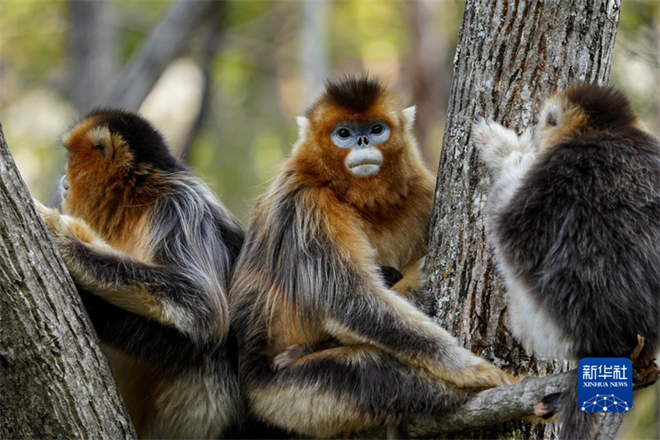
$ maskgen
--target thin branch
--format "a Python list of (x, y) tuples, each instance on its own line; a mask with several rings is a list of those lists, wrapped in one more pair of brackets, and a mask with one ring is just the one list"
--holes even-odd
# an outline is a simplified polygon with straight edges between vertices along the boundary
[(625, 413), (609, 413), (604, 416), (599, 428), (595, 436), (595, 440), (614, 440), (619, 429), (624, 419)]
[(416, 437), (426, 437), (442, 432), (456, 432), (465, 429), (481, 428), (495, 425), (516, 419), (520, 419), (534, 414), (534, 406), (541, 401), (544, 396), (562, 391), (569, 385), (570, 372), (566, 372), (544, 377), (528, 377), (521, 381), (507, 386), (490, 389), (476, 394), (472, 399), (444, 418), (429, 423), (425, 422), (408, 427), (409, 432)]

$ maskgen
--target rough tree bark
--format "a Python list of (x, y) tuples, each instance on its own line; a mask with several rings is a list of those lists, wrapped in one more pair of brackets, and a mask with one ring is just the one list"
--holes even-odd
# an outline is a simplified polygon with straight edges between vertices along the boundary
[[(476, 150), (470, 142), (470, 129), (475, 115), (486, 116), (517, 130), (532, 123), (540, 103), (553, 92), (575, 82), (607, 83), (610, 69), (619, 16), (620, 0), (525, 1), (521, 0), (467, 0), (454, 63), (453, 81), (439, 170), (427, 263), (429, 288), (436, 298), (436, 316), (439, 323), (455, 335), (463, 345), (512, 373), (526, 375), (548, 375), (567, 366), (557, 362), (546, 362), (527, 353), (512, 338), (508, 331), (503, 286), (497, 276), (487, 243), (483, 211), (490, 180), (484, 167), (479, 163)], [(486, 431), (462, 432), (465, 437), (494, 437), (515, 431), (518, 438), (550, 438), (555, 435), (553, 426), (517, 421)]]
[(95, 332), (84, 310), (74, 285), (35, 208), (29, 193), (17, 170), (9, 151), (0, 124), (0, 438), (136, 438), (135, 433), (116, 386), (114, 379)]

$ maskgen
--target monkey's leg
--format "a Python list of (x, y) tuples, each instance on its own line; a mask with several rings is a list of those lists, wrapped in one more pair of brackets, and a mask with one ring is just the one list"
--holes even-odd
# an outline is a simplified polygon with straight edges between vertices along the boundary
[(247, 396), (252, 412), (263, 420), (284, 429), (318, 437), (327, 437), (377, 428), (381, 426), (397, 426), (404, 421), (439, 416), (465, 400), (468, 392), (443, 383), (421, 368), (403, 362), (392, 355), (372, 346), (354, 345), (353, 346), (333, 348), (306, 356), (295, 364), (277, 373), (272, 373), (263, 358), (248, 366), (246, 373)]
[(204, 287), (192, 277), (178, 270), (177, 267), (153, 264), (141, 261), (111, 247), (96, 235), (83, 221), (61, 214), (57, 210), (49, 209), (38, 203), (37, 206), (62, 256), (73, 279), (79, 287), (102, 298), (108, 302), (132, 313), (146, 317), (166, 326), (175, 328), (194, 337), (206, 337), (217, 331), (217, 318), (206, 294), (202, 294)]

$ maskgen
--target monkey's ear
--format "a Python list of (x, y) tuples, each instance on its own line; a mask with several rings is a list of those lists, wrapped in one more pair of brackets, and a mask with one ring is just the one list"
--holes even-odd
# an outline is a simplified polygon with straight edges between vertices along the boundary
[(309, 119), (305, 117), (301, 116), (300, 116), (296, 118), (296, 121), (299, 127), (299, 138), (302, 138), (307, 132), (309, 128)]
[(415, 120), (416, 110), (416, 106), (412, 106), (403, 110), (404, 121), (406, 130), (411, 130), (413, 127)]

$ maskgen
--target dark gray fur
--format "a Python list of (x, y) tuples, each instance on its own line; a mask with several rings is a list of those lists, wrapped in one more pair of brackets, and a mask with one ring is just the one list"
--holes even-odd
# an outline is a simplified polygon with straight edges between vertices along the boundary
[(637, 334), (645, 336), (647, 353), (656, 353), (660, 337), (660, 173), (660, 146), (656, 139), (629, 125), (615, 132), (602, 131), (569, 139), (539, 157), (510, 203), (495, 219), (496, 230), (507, 259), (519, 269), (520, 275), (531, 287), (531, 293), (574, 341), (576, 357), (597, 356), (629, 356), (637, 344)]
[[(564, 93), (568, 103), (587, 114), (588, 122), (555, 145), (545, 146), (524, 176), (508, 204), (496, 207), (490, 211), (490, 221), (499, 254), (516, 277), (529, 287), (527, 294), (567, 336), (570, 342), (569, 354), (577, 357), (630, 357), (638, 342), (637, 334), (645, 338), (643, 354), (654, 357), (660, 347), (660, 144), (657, 138), (635, 126), (636, 117), (627, 99), (620, 93), (610, 88), (588, 85), (573, 87)], [(562, 426), (560, 439), (590, 439), (597, 417), (580, 412), (577, 400), (577, 374), (574, 384), (559, 397)], [(552, 127), (557, 125), (560, 117), (571, 117), (550, 112), (545, 123)], [(539, 329), (536, 337), (542, 337), (543, 330)]]
[[(231, 291), (232, 328), (236, 331), (239, 347), (239, 360), (241, 380), (246, 390), (255, 388), (272, 389), (292, 387), (317, 389), (321, 392), (339, 393), (361, 409), (370, 418), (389, 424), (418, 417), (436, 416), (456, 406), (467, 398), (469, 390), (452, 389), (420, 368), (403, 362), (391, 353), (398, 353), (411, 358), (432, 359), (442, 365), (460, 361), (454, 359), (453, 347), (447, 347), (448, 342), (409, 332), (398, 313), (377, 301), (372, 289), (377, 287), (384, 288), (388, 278), (382, 278), (380, 267), (358, 268), (348, 260), (320, 224), (314, 224), (324, 214), (311, 212), (310, 200), (303, 200), (299, 190), (280, 191), (274, 200), (261, 200), (249, 226)], [(268, 312), (261, 291), (249, 287), (255, 276), (243, 276), (256, 271), (261, 279), (282, 289), (287, 298), (301, 313), (304, 318), (322, 321), (330, 318), (340, 322), (373, 343), (388, 349), (382, 350), (376, 348), (371, 358), (360, 355), (337, 356), (337, 350), (346, 350), (349, 345), (319, 342), (310, 349), (320, 354), (314, 360), (296, 364), (276, 373), (270, 368), (270, 349), (267, 331)], [(285, 177), (276, 187), (285, 188), (292, 186), (286, 182), (290, 176)], [(267, 211), (272, 221), (265, 223), (263, 217)], [(420, 314), (420, 319), (429, 319)]]

